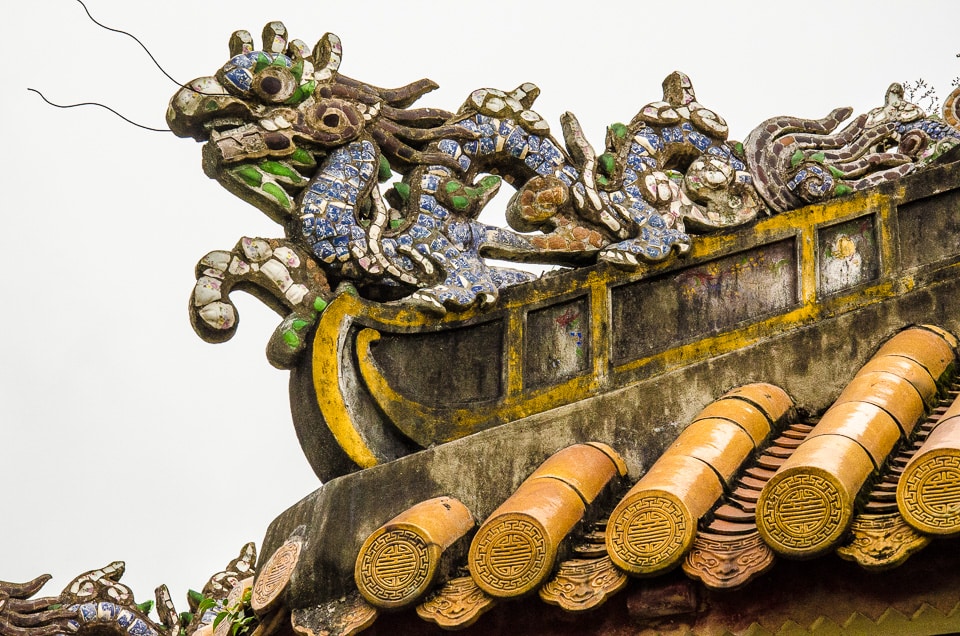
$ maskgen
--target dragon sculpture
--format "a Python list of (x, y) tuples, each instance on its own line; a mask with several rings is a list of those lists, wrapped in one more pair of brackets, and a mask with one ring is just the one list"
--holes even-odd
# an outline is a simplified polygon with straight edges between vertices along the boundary
[[(862, 116), (835, 136), (830, 133), (851, 111), (839, 108), (821, 121), (781, 116), (762, 123), (743, 144), (728, 140), (727, 122), (697, 101), (689, 77), (676, 71), (663, 81), (663, 99), (644, 106), (629, 123), (608, 126), (604, 153), (596, 153), (571, 112), (561, 116), (563, 144), (551, 135), (549, 124), (531, 108), (540, 90), (529, 82), (509, 92), (489, 88), (474, 91), (456, 113), (412, 105), (437, 85), (426, 78), (396, 89), (378, 88), (339, 73), (342, 53), (339, 37), (327, 32), (312, 50), (300, 40), (289, 40), (283, 23), (271, 22), (263, 30), (263, 49), (256, 50), (249, 32), (235, 31), (229, 45), (231, 58), (214, 75), (193, 80), (172, 97), (166, 118), (173, 133), (202, 141), (205, 174), (285, 227), (284, 239), (242, 239), (233, 250), (210, 252), (198, 265), (191, 315), (195, 330), (207, 341), (225, 341), (236, 331), (238, 314), (228, 295), (235, 286), (251, 291), (285, 317), (268, 346), (268, 358), (277, 367), (290, 367), (305, 346), (305, 336), (334, 294), (347, 290), (381, 302), (398, 300), (440, 314), (495, 303), (501, 288), (532, 279), (529, 272), (492, 266), (484, 258), (573, 266), (604, 262), (632, 270), (690, 249), (689, 231), (704, 232), (739, 226), (757, 217), (865, 188), (922, 166), (959, 141), (960, 132), (903, 100), (903, 88), (891, 87), (886, 106)], [(477, 217), (505, 181), (516, 189), (505, 209), (508, 228), (480, 223)]]
[[(400, 299), (439, 313), (495, 302), (500, 288), (533, 278), (530, 273), (487, 265), (484, 256), (517, 261), (578, 265), (602, 260), (630, 269), (689, 249), (687, 229), (708, 230), (745, 223), (765, 209), (740, 158), (726, 142), (727, 127), (722, 118), (697, 102), (688, 77), (677, 72), (664, 82), (664, 99), (644, 107), (630, 123), (609, 126), (606, 151), (598, 155), (587, 142), (574, 115), (562, 116), (564, 145), (551, 136), (548, 123), (530, 107), (540, 91), (529, 82), (510, 92), (488, 89), (475, 90), (456, 114), (433, 108), (411, 108), (414, 102), (437, 85), (425, 79), (394, 90), (375, 87), (340, 74), (340, 39), (328, 32), (312, 50), (299, 40), (287, 40), (285, 26), (274, 21), (264, 28), (262, 50), (254, 50), (250, 33), (237, 31), (230, 40), (231, 59), (213, 76), (194, 79), (172, 98), (166, 120), (177, 135), (202, 140), (204, 172), (284, 226), (284, 240), (245, 239), (235, 250), (209, 253), (200, 263), (193, 303), (194, 326), (208, 341), (226, 340), (236, 328), (237, 312), (227, 296), (234, 284), (259, 289), (261, 297), (287, 315), (274, 340), (295, 353), (303, 339), (297, 335), (329, 301), (331, 289), (347, 285), (376, 300)], [(476, 218), (504, 180), (516, 187), (506, 215), (513, 230), (479, 223)], [(379, 186), (396, 172), (403, 176), (384, 193)]]

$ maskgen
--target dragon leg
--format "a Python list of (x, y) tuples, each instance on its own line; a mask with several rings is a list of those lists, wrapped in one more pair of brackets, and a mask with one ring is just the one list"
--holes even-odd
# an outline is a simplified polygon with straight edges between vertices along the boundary
[(197, 334), (208, 342), (223, 342), (234, 336), (240, 316), (228, 296), (235, 286), (247, 291), (285, 317), (269, 341), (267, 351), (269, 362), (279, 368), (289, 368), (307, 345), (306, 335), (332, 297), (326, 277), (309, 254), (295, 243), (281, 239), (264, 239), (243, 237), (232, 251), (212, 251), (200, 260), (196, 269), (197, 281), (193, 291), (190, 306), (191, 322)]

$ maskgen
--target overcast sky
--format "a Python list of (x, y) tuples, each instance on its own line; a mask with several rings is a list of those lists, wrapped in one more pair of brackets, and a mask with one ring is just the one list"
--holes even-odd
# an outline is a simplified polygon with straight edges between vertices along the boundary
[[(0, 228), (3, 256), (0, 278), (0, 580), (23, 581), (47, 571), (55, 576), (44, 591), (54, 595), (74, 576), (117, 559), (127, 561), (126, 581), (142, 602), (164, 581), (182, 612), (187, 587), (198, 589), (251, 539), (259, 544), (271, 519), (319, 486), (298, 445), (288, 412), (287, 373), (270, 368), (262, 351), (279, 318), (249, 297), (237, 294), (242, 324), (233, 342), (206, 345), (191, 330), (186, 309), (196, 261), (212, 249), (230, 249), (241, 236), (279, 237), (281, 228), (201, 174), (199, 143), (160, 133), (142, 131), (99, 109), (54, 110), (25, 88), (34, 86), (59, 103), (101, 101), (144, 124), (162, 128), (168, 99), (176, 90), (133, 40), (95, 27), (74, 0), (35, 0), (4, 3), (5, 65), (0, 122)], [(819, 118), (836, 106), (854, 106), (856, 114), (882, 104), (889, 83), (923, 77), (945, 97), (959, 72), (958, 2), (789, 2), (579, 3), (502, 1), (464, 2), (209, 2), (178, 0), (144, 3), (90, 0), (87, 5), (99, 21), (137, 34), (172, 75), (182, 82), (213, 73), (226, 61), (229, 35), (242, 27), (258, 37), (265, 21), (284, 20), (292, 36), (312, 44), (328, 30), (343, 39), (343, 74), (382, 86), (398, 86), (426, 76), (442, 86), (420, 103), (455, 110), (475, 87), (513, 88), (528, 80), (543, 90), (535, 107), (559, 132), (559, 114), (574, 111), (598, 149), (608, 123), (630, 120), (642, 105), (661, 98), (661, 80), (676, 69), (691, 76), (699, 101), (727, 119), (733, 138), (742, 139), (762, 120), (780, 113)]]

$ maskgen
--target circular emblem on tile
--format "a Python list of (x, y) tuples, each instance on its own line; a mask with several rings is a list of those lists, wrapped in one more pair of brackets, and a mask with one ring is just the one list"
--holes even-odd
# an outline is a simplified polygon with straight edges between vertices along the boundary
[(298, 539), (286, 542), (271, 556), (258, 575), (252, 589), (251, 596), (251, 608), (258, 614), (267, 611), (277, 599), (286, 587), (289, 582), (300, 555), (302, 544)]
[(693, 524), (686, 509), (671, 498), (655, 493), (644, 494), (626, 499), (614, 512), (607, 524), (607, 547), (612, 560), (621, 568), (635, 574), (646, 574), (668, 567), (680, 559), (694, 537)]
[(851, 512), (845, 503), (836, 484), (820, 475), (802, 472), (787, 472), (778, 480), (779, 475), (773, 478), (762, 492), (757, 505), (757, 519), (758, 529), (766, 542), (776, 551), (791, 556), (812, 556), (829, 548), (844, 531)]
[(901, 512), (908, 523), (922, 532), (933, 534), (951, 534), (960, 530), (960, 457), (956, 454), (926, 455), (907, 468), (899, 483), (897, 498)]
[(549, 550), (542, 527), (528, 518), (510, 515), (490, 522), (481, 527), (471, 545), (469, 557), (470, 572), (479, 587), (492, 596), (509, 597), (521, 595), (533, 589), (546, 577), (553, 564), (553, 555), (548, 555)]
[(362, 595), (373, 605), (383, 608), (401, 607), (415, 600), (426, 591), (433, 579), (440, 551), (438, 547), (430, 545), (417, 533), (405, 528), (383, 529), (373, 533), (362, 546), (356, 563), (355, 580)]

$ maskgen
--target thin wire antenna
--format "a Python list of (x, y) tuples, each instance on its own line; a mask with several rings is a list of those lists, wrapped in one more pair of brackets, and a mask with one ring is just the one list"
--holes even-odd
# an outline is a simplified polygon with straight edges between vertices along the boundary
[(171, 130), (167, 128), (154, 128), (140, 124), (128, 118), (112, 108), (101, 103), (95, 102), (89, 102), (65, 105), (55, 103), (46, 98), (39, 90), (27, 87), (27, 90), (38, 94), (43, 101), (52, 106), (63, 109), (85, 106), (97, 106), (107, 110), (129, 123), (140, 128), (150, 131), (169, 133)]
[(138, 43), (148, 55), (158, 69), (171, 81), (179, 86), (183, 87), (184, 85), (172, 77), (160, 64), (151, 52), (142, 41), (132, 34), (126, 31), (110, 27), (105, 25), (94, 18), (87, 7), (82, 0), (77, 0), (93, 23), (106, 30), (128, 36)]

